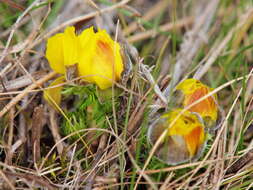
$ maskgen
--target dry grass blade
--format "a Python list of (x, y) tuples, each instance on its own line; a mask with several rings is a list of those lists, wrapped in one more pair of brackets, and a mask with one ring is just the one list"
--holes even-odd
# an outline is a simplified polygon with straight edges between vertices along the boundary
[(9, 113), (9, 120), (10, 124), (9, 122), (8, 137), (8, 149), (6, 158), (5, 163), (7, 163), (11, 165), (12, 163), (13, 156), (13, 152), (11, 151), (12, 147), (11, 149), (12, 146), (14, 134), (14, 123), (15, 113), (15, 109), (11, 109)]
[[(4, 85), (1, 85), (0, 88), (0, 93), (5, 91), (6, 92), (12, 91), (17, 89), (25, 87), (33, 83), (33, 82), (28, 75), (23, 75), (25, 76), (22, 76), (12, 80), (3, 82)], [(38, 72), (36, 73), (32, 73), (31, 76), (36, 80), (37, 80), (44, 77), (45, 76), (45, 72)]]
[(23, 11), (26, 9), (21, 5), (12, 1), (13, 0), (0, 0), (1, 1), (4, 3), (5, 3), (10, 6), (16, 9)]
[[(189, 38), (184, 42), (183, 43), (181, 47), (182, 48), (177, 61), (175, 67), (173, 74), (172, 80), (169, 84), (164, 91), (164, 96), (168, 98), (170, 94), (175, 85), (176, 84), (177, 84), (182, 75), (188, 67), (191, 62), (191, 61), (203, 42), (202, 38), (198, 36), (197, 38), (192, 36), (188, 36), (191, 38)], [(201, 17), (198, 22), (196, 21), (190, 34), (202, 33), (206, 33), (210, 25), (212, 17), (213, 17), (219, 1), (217, 0), (210, 2), (206, 7), (206, 9), (204, 13)], [(145, 162), (142, 172), (145, 170), (159, 144), (165, 136), (166, 134), (166, 129), (165, 131), (159, 138), (153, 147), (148, 158)], [(153, 109), (150, 114), (153, 115), (156, 113), (157, 109)], [(138, 178), (136, 183), (137, 185), (140, 179), (141, 179), (141, 175), (140, 174)], [(137, 188), (136, 184), (134, 189), (136, 189)]]
[(2, 178), (8, 185), (11, 190), (15, 190), (16, 189), (10, 181), (8, 177), (6, 175), (2, 170), (0, 170), (0, 174), (2, 177)]
[(246, 15), (242, 15), (239, 20), (241, 20), (240, 21), (236, 27), (231, 30), (230, 31), (224, 39), (219, 45), (218, 47), (215, 47), (213, 52), (210, 56), (210, 57), (206, 62), (204, 66), (199, 68), (197, 72), (195, 73), (194, 78), (199, 79), (208, 71), (211, 66), (222, 52), (225, 48), (232, 38), (236, 30), (240, 29), (246, 22), (248, 22), (250, 15), (253, 15), (253, 9), (249, 9), (245, 14)]
[(30, 13), (29, 12), (34, 6), (39, 5), (40, 0), (36, 0), (24, 11), (23, 12), (18, 18), (13, 26), (13, 27), (8, 38), (7, 42), (0, 58), (0, 65), (4, 59), (7, 55), (8, 53), (8, 49), (10, 45), (12, 39), (16, 29), (17, 29), (18, 25), (26, 14)]
[[(0, 0), (0, 101), (0, 189), (115, 189), (232, 189), (251, 189), (253, 185), (252, 172), (253, 153), (252, 149), (253, 73), (252, 63), (253, 61), (252, 48), (253, 5), (251, 1), (190, 0), (186, 1), (166, 0), (99, 0), (49, 1), (45, 0), (23, 1)], [(209, 126), (206, 116), (198, 116), (203, 118), (203, 144), (198, 149), (203, 151), (199, 159), (190, 150), (188, 135), (183, 135), (180, 144), (173, 135), (171, 128), (182, 114), (194, 108), (206, 99), (216, 96), (215, 101), (219, 117), (213, 127)], [(192, 78), (200, 80), (210, 88), (210, 93), (197, 98), (190, 106), (184, 106), (187, 96), (179, 97), (175, 87), (181, 80)], [(165, 130), (162, 134), (153, 130), (151, 134), (159, 138), (156, 143), (150, 142), (150, 126), (166, 113), (178, 109), (180, 113), (172, 122), (164, 123)], [(68, 27), (73, 25), (75, 29), (71, 36), (78, 41), (65, 39), (53, 45), (52, 57), (58, 67), (63, 67), (63, 71), (47, 72), (55, 69), (53, 62), (49, 57), (50, 40), (62, 36), (69, 36)], [(176, 164), (182, 149), (189, 159), (188, 163), (173, 165), (163, 162), (167, 157), (174, 156)], [(49, 106), (43, 97), (47, 91), (60, 98), (56, 111)], [(112, 87), (104, 90), (94, 84), (99, 77), (112, 83)], [(101, 35), (93, 41), (86, 31), (93, 26), (94, 36), (105, 30), (108, 36)], [(59, 76), (65, 81), (56, 85), (57, 79), (47, 87), (48, 81)], [(111, 64), (112, 79), (105, 74)], [(166, 141), (167, 136), (175, 141), (175, 146)], [(109, 61), (106, 65), (99, 65), (102, 60)], [(85, 72), (80, 76), (82, 66)], [(160, 152), (165, 158), (161, 161)], [(121, 57), (123, 64), (118, 65)], [(92, 60), (90, 65), (86, 60)]]
[(29, 91), (34, 89), (45, 83), (47, 81), (54, 77), (57, 74), (54, 72), (52, 72), (48, 74), (42, 78), (36, 81), (36, 83), (34, 83), (29, 86), (22, 91), (23, 92), (19, 94), (8, 103), (0, 112), (0, 118), (4, 116), (4, 114), (5, 114), (9, 111), (11, 107), (15, 106), (22, 98), (26, 96)]
[(253, 150), (250, 150), (249, 152), (244, 155), (231, 165), (228, 169), (226, 173), (227, 174), (235, 173), (240, 170), (240, 169), (251, 161), (253, 160)]
[(167, 32), (173, 30), (178, 29), (189, 26), (193, 23), (193, 18), (189, 17), (191, 18), (186, 18), (178, 21), (175, 23), (170, 23), (172, 22), (162, 25), (156, 29), (153, 29), (146, 31), (135, 34), (127, 38), (128, 42), (131, 43), (132, 43), (144, 40), (149, 38), (153, 38), (157, 36), (159, 33), (160, 32)]
[(42, 130), (45, 123), (45, 119), (44, 110), (42, 105), (41, 105), (37, 107), (36, 107), (33, 114), (32, 119), (32, 126), (31, 124), (32, 136), (31, 144), (33, 151), (32, 151), (33, 153), (34, 163), (38, 163), (38, 162), (41, 158), (40, 142)]
[(40, 43), (41, 43), (42, 40), (46, 39), (63, 28), (70, 25), (74, 24), (81, 21), (87, 20), (93, 18), (98, 15), (112, 11), (123, 6), (132, 0), (123, 0), (116, 4), (107, 8), (102, 9), (99, 11), (93, 12), (89, 14), (82, 16), (77, 17), (69, 20), (61, 24), (55, 28), (42, 34), (42, 37), (37, 40), (30, 46), (31, 48), (35, 46)]
[(59, 155), (62, 155), (63, 149), (64, 147), (62, 142), (61, 141), (61, 137), (59, 133), (59, 127), (57, 123), (57, 115), (56, 111), (52, 108), (50, 106), (49, 111), (49, 115), (50, 125), (50, 129), (54, 138), (54, 140), (57, 146), (57, 150)]
[[(160, 13), (166, 8), (168, 4), (168, 0), (160, 0), (162, 1), (158, 1), (155, 5), (156, 6), (152, 6), (152, 8), (140, 18), (143, 19), (141, 20), (148, 21), (150, 20)], [(126, 35), (127, 35), (133, 32), (138, 28), (139, 24), (139, 23), (135, 21), (136, 22), (131, 23), (126, 27), (128, 28), (125, 28), (123, 32), (125, 36)]]
[[(17, 173), (6, 171), (4, 171), (4, 174), (8, 176), (10, 178), (16, 178), (16, 177), (18, 178), (25, 179), (30, 183), (31, 183), (35, 182), (36, 186), (41, 187), (45, 187), (50, 190), (56, 190), (57, 188), (57, 186), (53, 185), (49, 182), (48, 181), (48, 180), (39, 176), (37, 176), (29, 174)], [(17, 189), (16, 188), (12, 186), (13, 188), (13, 190)]]

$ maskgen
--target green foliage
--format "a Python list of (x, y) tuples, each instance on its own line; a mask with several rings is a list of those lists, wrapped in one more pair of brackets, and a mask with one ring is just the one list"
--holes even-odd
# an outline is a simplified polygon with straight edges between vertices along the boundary
[[(185, 10), (184, 6), (190, 11), (198, 1), (190, 1), (178, 4), (174, 1), (168, 1), (168, 6), (147, 21), (143, 17), (150, 8), (148, 3), (160, 1), (143, 1), (145, 6), (141, 7), (133, 7), (144, 15), (140, 17), (136, 16), (136, 12), (123, 5), (114, 12), (119, 12), (120, 26), (125, 25), (122, 29), (135, 22), (142, 26), (124, 37), (139, 34), (143, 31), (153, 30), (157, 32), (157, 37), (150, 36), (145, 40), (140, 40), (134, 44), (138, 49), (141, 58), (144, 58), (144, 63), (155, 68), (152, 73), (155, 79), (159, 79), (164, 62), (169, 65), (168, 76), (173, 73), (173, 68), (184, 34), (192, 27), (187, 25), (178, 29), (174, 28), (166, 32), (160, 31), (160, 26), (170, 22), (173, 23), (194, 15), (195, 9), (190, 15)], [(112, 98), (112, 90), (100, 91), (93, 85), (84, 86), (65, 86), (63, 93), (65, 108), (67, 119), (62, 117), (61, 124), (61, 133), (65, 136), (80, 130), (92, 128), (108, 128), (108, 121), (113, 119), (112, 107), (115, 100), (116, 112), (122, 112), (126, 113), (120, 120), (117, 116), (119, 133), (127, 144), (127, 132), (128, 120), (134, 107), (135, 93), (125, 97), (128, 104), (126, 112), (119, 105), (118, 97), (121, 92), (118, 88), (114, 88), (116, 96)], [(248, 146), (244, 131), (252, 122), (253, 114), (251, 109), (252, 105), (249, 101), (246, 92), (250, 87), (245, 79), (219, 91), (218, 96), (223, 98), (219, 98), (219, 104), (226, 115), (234, 102), (240, 88), (242, 88), (242, 93), (228, 120), (228, 124), (224, 130), (227, 134), (227, 143), (224, 152), (224, 161), (228, 156), (240, 156)], [(233, 46), (233, 42), (238, 38), (240, 28), (233, 33), (233, 38), (226, 45), (206, 74), (201, 80), (207, 79), (208, 83), (214, 88), (234, 79), (248, 74), (252, 67), (253, 29), (252, 25), (243, 36), (242, 40), (237, 46)], [(219, 3), (216, 15), (212, 21), (213, 25), (208, 32), (208, 41), (197, 53), (193, 60), (188, 60), (194, 62), (184, 77), (191, 76), (198, 67), (206, 63), (210, 56), (220, 45), (231, 31), (241, 22), (240, 17), (247, 8), (253, 6), (253, 1), (242, 1), (224, 0)], [(138, 136), (130, 136), (136, 141), (135, 160), (139, 167), (143, 168), (152, 148), (146, 138), (149, 116), (145, 112), (141, 126), (137, 126)], [(67, 170), (69, 166), (69, 158), (64, 154), (59, 157), (55, 152), (50, 155), (45, 163), (45, 168), (61, 167), (62, 171), (53, 171), (46, 176), (59, 185), (59, 179), (65, 179), (75, 180), (75, 168), (71, 168), (71, 173), (67, 177)], [(169, 172), (160, 172), (159, 169), (171, 167), (153, 156), (146, 170), (158, 170), (155, 174), (148, 174), (155, 183), (163, 182), (172, 172), (172, 182), (192, 171), (199, 166), (176, 169)], [(131, 182), (131, 186), (123, 189), (133, 189), (138, 178), (137, 169), (128, 161), (127, 154), (122, 154), (115, 159), (119, 164), (121, 179), (117, 181), (122, 185), (122, 189), (126, 182)], [(4, 32), (10, 29), (22, 12), (4, 3), (0, 3), (0, 30)], [(60, 0), (48, 0), (40, 3), (32, 9), (30, 13), (41, 7), (51, 8), (43, 27), (46, 29), (62, 13), (61, 9), (66, 1)], [(224, 188), (237, 189), (245, 189), (253, 183), (252, 176), (252, 171), (241, 176), (236, 177), (223, 175), (222, 183), (231, 178), (232, 185)], [(73, 160), (81, 160), (81, 166), (86, 173), (92, 168), (93, 157), (87, 159), (85, 154), (87, 147), (79, 143)], [(1, 144), (0, 151), (1, 161), (4, 161), (6, 144), (9, 131), (7, 117), (0, 119)], [(15, 31), (11, 46), (17, 42), (24, 41), (31, 28), (32, 19), (28, 23), (21, 26)], [(135, 84), (132, 90), (142, 96), (146, 93), (148, 83), (137, 77), (133, 80)], [(69, 137), (70, 142), (83, 138), (88, 145), (102, 133), (94, 130), (92, 137), (88, 139), (85, 131)], [(201, 160), (205, 157), (217, 135), (207, 135), (208, 141)], [(93, 1), (101, 8), (101, 3), (108, 7), (114, 5), (116, 1), (104, 0)], [(14, 121), (14, 137), (19, 129), (18, 114), (24, 110), (17, 109), (17, 116)], [(42, 155), (47, 154), (49, 146), (42, 143), (41, 151)], [(192, 182), (195, 183), (195, 177), (204, 172), (209, 165), (204, 165), (194, 177)], [(16, 2), (27, 8), (34, 0)], [(163, 54), (160, 44), (164, 42), (164, 39), (169, 39)], [(235, 120), (234, 113), (239, 111), (241, 122)], [(232, 148), (236, 151), (233, 155), (226, 148), (234, 143)], [(152, 90), (148, 98), (153, 103), (154, 92)], [(106, 164), (97, 169), (109, 170)], [(225, 166), (229, 167), (234, 160), (229, 160)], [(187, 177), (174, 184), (180, 185)], [(233, 131), (236, 135), (233, 140), (230, 135)], [(0, 45), (7, 43), (5, 36)], [(130, 179), (126, 178), (129, 170), (131, 174)], [(212, 180), (213, 170), (208, 177)], [(133, 65), (134, 69), (138, 70), (138, 65)], [(164, 60), (164, 56), (169, 56), (168, 60)], [(112, 22), (116, 23), (117, 15)], [(16, 161), (15, 165), (19, 166), (19, 161)], [(108, 143), (114, 142), (113, 137)], [(136, 2), (132, 1), (130, 7)], [(238, 126), (232, 126), (238, 122)], [(125, 159), (128, 165), (125, 166)], [(18, 138), (14, 138), (13, 143)], [(158, 53), (161, 57), (157, 58)], [(10, 61), (12, 56), (9, 56)]]
[(48, 26), (54, 21), (63, 5), (64, 5), (64, 1), (56, 1), (50, 0), (52, 1), (47, 1), (54, 4), (53, 5), (51, 9), (51, 11), (49, 15), (47, 20), (46, 21), (45, 26)]
[[(68, 98), (74, 98), (75, 99), (71, 110), (68, 110), (66, 114), (69, 120), (70, 121), (64, 120), (61, 128), (62, 132), (65, 136), (77, 131), (84, 129), (91, 128), (106, 128), (107, 124), (106, 123), (106, 116), (111, 114), (112, 106), (111, 101), (108, 100), (103, 102), (99, 102), (99, 97), (95, 85), (87, 85), (85, 86), (66, 86), (62, 93), (65, 97), (65, 100), (68, 100)], [(76, 134), (72, 136), (71, 135), (71, 139), (75, 140), (80, 137), (81, 134)]]
[(1, 23), (1, 27), (6, 28), (6, 29), (12, 25), (21, 13), (21, 11), (18, 11), (10, 8), (7, 4), (3, 3), (0, 3), (0, 10), (1, 14), (0, 17), (2, 21), (0, 23)]

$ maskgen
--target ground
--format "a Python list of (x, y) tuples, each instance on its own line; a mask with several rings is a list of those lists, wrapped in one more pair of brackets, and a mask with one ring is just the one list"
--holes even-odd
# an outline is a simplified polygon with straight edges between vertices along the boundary
[[(251, 189), (253, 185), (252, 163), (253, 159), (252, 145), (253, 93), (253, 1), (225, 0), (152, 0), (71, 0), (30, 0), (26, 1), (0, 0), (0, 145), (0, 189), (154, 189)], [(218, 120), (209, 128), (204, 126), (205, 142), (195, 158), (182, 163), (166, 163), (157, 157), (157, 148), (164, 148), (174, 157), (180, 156), (178, 147), (187, 152), (187, 145), (173, 146), (158, 142), (157, 146), (151, 144), (148, 132), (154, 121), (175, 107), (182, 106), (182, 100), (175, 89), (179, 82), (191, 78), (197, 79), (210, 88), (209, 98), (217, 95)], [(110, 35), (112, 40), (120, 46), (124, 69), (119, 78), (109, 88), (101, 90), (92, 80), (83, 80), (75, 66), (66, 68), (66, 73), (62, 75), (51, 69), (49, 60), (46, 56), (48, 38), (62, 32), (70, 26), (74, 26), (76, 35), (80, 35), (84, 30), (92, 26), (95, 32), (104, 29)], [(103, 56), (101, 52), (95, 56), (97, 63), (104, 59), (111, 61), (115, 55), (115, 46), (108, 47), (105, 42), (101, 41)], [(57, 85), (51, 93), (60, 103), (55, 104), (44, 95)], [(55, 47), (55, 57), (60, 56), (58, 51), (61, 47), (61, 40)], [(59, 75), (64, 78), (64, 83), (52, 83)], [(87, 52), (85, 47), (79, 55), (83, 56)], [(160, 141), (169, 138), (168, 133)], [(66, 46), (69, 53), (74, 49)]]

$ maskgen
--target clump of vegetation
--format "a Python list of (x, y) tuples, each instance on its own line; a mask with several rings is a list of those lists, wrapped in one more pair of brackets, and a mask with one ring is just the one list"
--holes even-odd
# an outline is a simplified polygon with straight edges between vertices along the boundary
[[(253, 1), (205, 1), (131, 0), (114, 1), (102, 0), (85, 2), (77, 0), (68, 1), (44, 0), (14, 1), (2, 0), (0, 6), (0, 102), (0, 189), (250, 189), (253, 183), (252, 178), (252, 104), (253, 20)], [(153, 127), (162, 117), (162, 127)], [(194, 105), (192, 104), (210, 93), (210, 96)], [(195, 86), (183, 81), (198, 81)], [(181, 121), (186, 123), (178, 125)]]

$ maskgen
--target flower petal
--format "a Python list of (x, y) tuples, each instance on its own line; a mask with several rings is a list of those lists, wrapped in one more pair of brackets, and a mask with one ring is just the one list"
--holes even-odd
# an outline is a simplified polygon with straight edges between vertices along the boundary
[(53, 70), (59, 73), (64, 74), (65, 72), (65, 66), (68, 65), (72, 65), (78, 63), (78, 55), (79, 57), (78, 51), (80, 48), (79, 42), (77, 36), (76, 36), (74, 27), (67, 27), (64, 32), (65, 33), (60, 33), (55, 35), (48, 39), (47, 44), (46, 54), (46, 58), (48, 59), (50, 66)]
[(95, 44), (94, 40), (95, 38), (95, 34), (92, 26), (89, 28), (84, 30), (78, 37), (81, 49), (80, 47), (80, 49), (79, 53), (78, 70), (79, 74), (85, 82), (95, 83), (94, 78), (93, 80), (92, 70), (93, 60), (92, 58), (95, 54)]
[(56, 78), (49, 86), (50, 87), (56, 86), (57, 85), (57, 86), (58, 87), (51, 88), (47, 88), (49, 89), (44, 90), (43, 94), (44, 98), (49, 104), (50, 105), (57, 110), (59, 109), (59, 106), (61, 102), (61, 91), (63, 87), (62, 85), (60, 86), (58, 86), (59, 85), (61, 84), (64, 83), (65, 79), (62, 75), (61, 77)]
[(63, 49), (63, 45), (64, 35), (61, 33), (59, 33), (48, 39), (47, 43), (46, 54), (46, 58), (48, 59), (50, 67), (55, 71), (58, 73), (60, 73), (64, 74), (65, 72), (64, 62)]
[[(192, 104), (208, 94), (213, 90), (207, 86), (203, 84), (199, 81), (195, 79), (187, 79), (182, 82), (176, 87), (177, 90), (181, 90), (184, 95), (184, 97), (183, 106), (186, 107)], [(218, 116), (218, 109), (216, 104), (217, 100), (216, 94), (212, 96), (209, 96), (209, 97), (194, 105), (189, 108), (189, 111), (199, 113), (204, 119), (209, 117), (212, 121), (216, 121)]]
[[(205, 117), (209, 117), (214, 121), (216, 121), (217, 117), (217, 107), (215, 101), (214, 101), (212, 96), (209, 97), (203, 100), (197, 104), (193, 106), (188, 111), (200, 113), (203, 118)], [(184, 105), (187, 106), (193, 104), (193, 103), (209, 93), (208, 89), (204, 87), (202, 87), (200, 88), (195, 90), (195, 92), (190, 95), (186, 96), (184, 101)]]
[(75, 28), (73, 27), (67, 27), (64, 32), (64, 38), (62, 43), (63, 45), (64, 64), (65, 65), (72, 65), (78, 63), (78, 56), (79, 44), (78, 39), (75, 33)]
[(168, 125), (172, 125), (169, 130), (169, 135), (181, 135), (183, 136), (189, 134), (194, 128), (198, 126), (202, 126), (202, 123), (201, 123), (196, 115), (191, 113), (190, 111), (186, 110), (183, 112), (182, 113), (182, 109), (176, 109), (172, 111), (171, 111), (166, 114), (163, 115), (162, 118), (166, 118), (167, 120)]
[[(101, 89), (105, 89), (112, 86), (113, 81), (117, 81), (121, 78), (121, 74), (123, 70), (123, 62), (120, 53), (120, 47), (118, 43), (113, 41), (110, 37), (105, 30), (100, 30), (96, 33), (93, 32), (93, 29), (87, 29), (87, 31), (84, 31), (80, 36), (81, 43), (86, 53), (82, 55), (80, 63), (80, 67), (79, 71), (82, 76), (86, 76), (84, 79), (89, 82), (96, 83)], [(88, 47), (85, 47), (85, 43), (88, 43)]]
[(116, 80), (118, 80), (121, 78), (121, 74), (124, 68), (122, 59), (120, 51), (120, 47), (119, 43), (118, 43), (110, 38), (110, 37), (106, 32), (105, 30), (102, 30), (97, 33), (97, 38), (98, 38), (97, 42), (97, 46), (98, 54), (103, 53), (104, 53), (105, 57), (105, 61), (106, 60), (111, 62), (111, 66), (115, 68), (114, 69)]
[(196, 154), (197, 150), (199, 147), (199, 146), (203, 144), (204, 138), (204, 128), (202, 126), (198, 126), (194, 128), (189, 134), (185, 135), (185, 139), (187, 147), (191, 156), (194, 156)]

